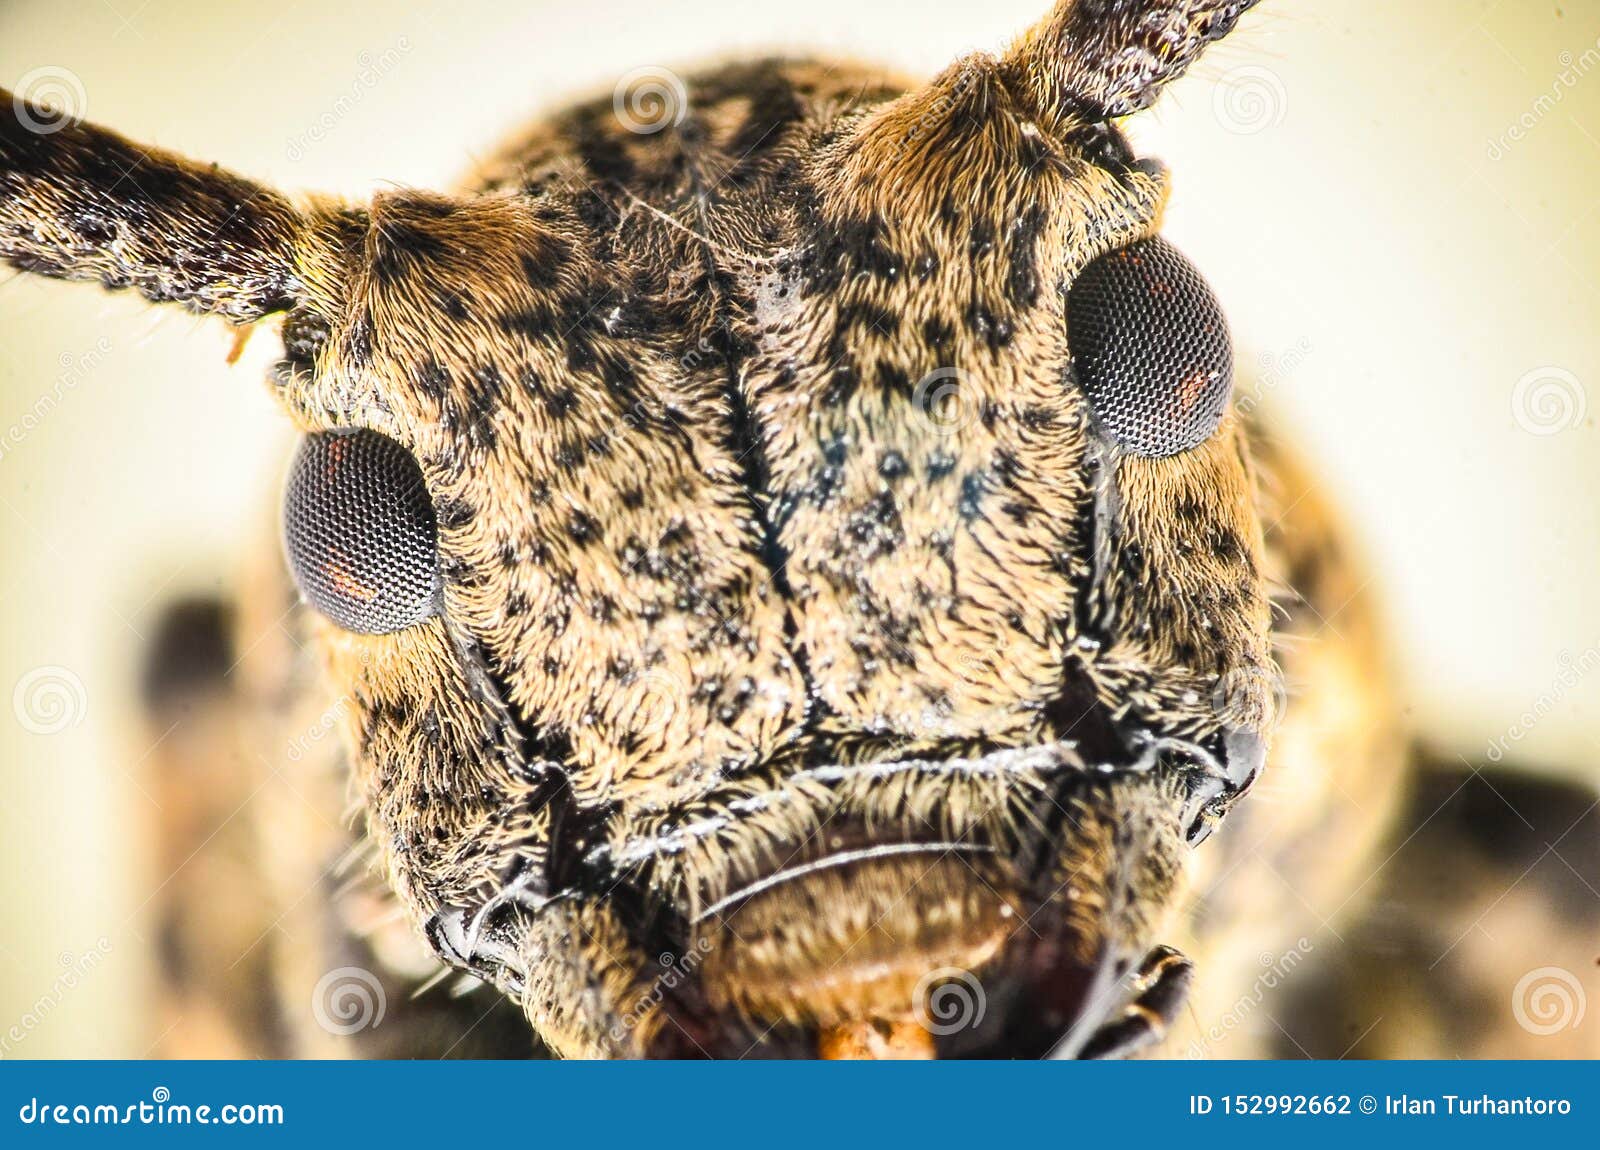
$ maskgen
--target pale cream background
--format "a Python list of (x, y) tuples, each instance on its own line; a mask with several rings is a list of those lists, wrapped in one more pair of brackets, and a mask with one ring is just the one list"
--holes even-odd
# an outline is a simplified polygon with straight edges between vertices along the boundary
[[(1242, 359), (1267, 380), (1267, 400), (1316, 460), (1369, 549), (1400, 646), (1409, 709), (1430, 738), (1473, 756), (1539, 709), (1517, 752), (1595, 780), (1600, 759), (1600, 546), (1596, 540), (1600, 393), (1595, 266), (1600, 249), (1600, 4), (1456, 0), (1271, 0), (1131, 130), (1141, 150), (1164, 158), (1176, 175), (1167, 231), (1210, 276), (1228, 308)], [(123, 830), (150, 810), (127, 770), (144, 749), (125, 745), (131, 673), (154, 610), (177, 590), (216, 587), (259, 522), (263, 492), (278, 480), (286, 437), (260, 384), (273, 340), (259, 337), (233, 369), (224, 328), (87, 288), (13, 278), (0, 273), (0, 429), (20, 422), (47, 393), (60, 401), (0, 457), (0, 891), (0, 1034), (57, 984), (61, 952), (111, 951), (11, 1052), (17, 1055), (141, 1055), (146, 1046), (138, 1000), (149, 959), (139, 909), (152, 892)], [(284, 187), (362, 195), (387, 184), (446, 185), (523, 117), (575, 93), (604, 92), (628, 69), (767, 48), (837, 50), (927, 73), (969, 49), (994, 49), (1040, 14), (1048, 0), (826, 0), (758, 5), (738, 0), (365, 4), (8, 0), (0, 10), (0, 85), (13, 87), (40, 65), (69, 69), (81, 82), (88, 118)], [(65, 667), (84, 685), (80, 721), (51, 736), (26, 731), (8, 705), (15, 683), (39, 667)], [(1554, 368), (1564, 399), (1587, 410), (1577, 425), (1543, 436), (1524, 429), (1512, 407), (1519, 379)]]

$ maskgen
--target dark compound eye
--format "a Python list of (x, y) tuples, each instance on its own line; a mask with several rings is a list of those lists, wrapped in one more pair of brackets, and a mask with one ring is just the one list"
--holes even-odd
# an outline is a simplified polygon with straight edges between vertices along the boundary
[(365, 429), (311, 434), (300, 445), (291, 466), (284, 498), (285, 543), (290, 567), (300, 592), (310, 604), (346, 630), (367, 634), (391, 633), (413, 625), (436, 613), (438, 598), (436, 517), (419, 466), (409, 451), (391, 439)]
[(1199, 445), (1214, 433), (1226, 409), (1232, 381), (1232, 349), (1224, 314), (1208, 285), (1187, 258), (1165, 240), (1157, 237), (1134, 243), (1100, 257), (1085, 267), (1072, 285), (1067, 302), (1068, 336), (1077, 376), (1101, 428), (1129, 451), (1148, 457), (1166, 457)]

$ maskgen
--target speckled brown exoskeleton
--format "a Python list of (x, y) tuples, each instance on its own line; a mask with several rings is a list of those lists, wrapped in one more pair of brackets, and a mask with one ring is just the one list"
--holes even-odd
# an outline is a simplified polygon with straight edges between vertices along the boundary
[[(81, 123), (56, 123), (5, 93), (0, 119), (0, 256), (24, 271), (101, 283), (283, 334), (273, 393), (303, 436), (284, 500), (289, 578), (273, 554), (235, 605), (188, 604), (171, 615), (146, 685), (153, 714), (188, 716), (160, 758), (168, 870), (161, 934), (169, 1053), (554, 1053), (566, 1056), (1110, 1056), (1195, 1045), (1274, 955), (1329, 923), (1310, 907), (1362, 903), (1409, 759), (1367, 593), (1327, 508), (1290, 454), (1228, 403), (1234, 363), (1223, 313), (1196, 270), (1158, 235), (1168, 175), (1131, 150), (1116, 122), (1150, 105), (1254, 0), (1063, 0), (1000, 56), (972, 55), (921, 85), (842, 63), (764, 59), (615, 93), (541, 121), (454, 194), (397, 189), (360, 204), (285, 195)], [(386, 1004), (387, 1020), (355, 1036), (305, 1001), (342, 972)], [(222, 832), (221, 865), (184, 869), (192, 844)], [(454, 993), (409, 994), (438, 970), (462, 972)]]

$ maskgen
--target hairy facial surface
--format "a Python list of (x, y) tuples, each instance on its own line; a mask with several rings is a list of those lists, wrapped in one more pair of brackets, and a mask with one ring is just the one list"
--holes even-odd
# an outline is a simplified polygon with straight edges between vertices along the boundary
[[(990, 1020), (953, 1037), (924, 1024), (938, 1053), (1118, 1053), (1149, 1039), (1182, 998), (1188, 965), (1157, 944), (1183, 888), (1184, 860), (1260, 770), (1274, 715), (1268, 602), (1246, 431), (1226, 403), (1232, 358), (1221, 313), (1198, 274), (1157, 235), (1167, 179), (1159, 164), (1134, 157), (1110, 118), (1143, 106), (1248, 4), (1067, 2), (1002, 57), (970, 56), (921, 88), (830, 62), (768, 60), (690, 76), (671, 121), (644, 131), (609, 98), (553, 116), (510, 146), (465, 193), (386, 192), (366, 206), (288, 201), (157, 154), (143, 206), (78, 195), (114, 136), (77, 125), (48, 145), (0, 134), (0, 192), (32, 213), (0, 215), (7, 258), (45, 274), (92, 277), (243, 320), (281, 313), (286, 354), (272, 387), (306, 440), (286, 508), (291, 560), (341, 712), (355, 785), (388, 882), (438, 955), (517, 996), (544, 1041), (568, 1055), (808, 1053), (900, 1033), (960, 971), (984, 987)], [(703, 957), (663, 991), (659, 954)], [(166, 216), (177, 238), (113, 245), (97, 237), (157, 231)]]

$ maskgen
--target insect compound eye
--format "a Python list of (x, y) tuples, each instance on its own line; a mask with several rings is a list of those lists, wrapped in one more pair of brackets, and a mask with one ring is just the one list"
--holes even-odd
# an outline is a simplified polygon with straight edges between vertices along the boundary
[(435, 613), (438, 604), (437, 533), (434, 509), (417, 462), (408, 450), (389, 438), (368, 430), (339, 430), (308, 435), (297, 450), (290, 469), (284, 497), (285, 546), (293, 577), (305, 600), (346, 631), (381, 635), (413, 626)]
[(1209, 286), (1188, 259), (1161, 237), (1152, 237), (1110, 252), (1087, 264), (1071, 286), (1067, 301), (1068, 337), (1077, 375), (1101, 428), (1125, 448), (1141, 456), (1164, 457), (1193, 448), (1212, 436), (1225, 412), (1232, 383), (1233, 357), (1225, 316)]

